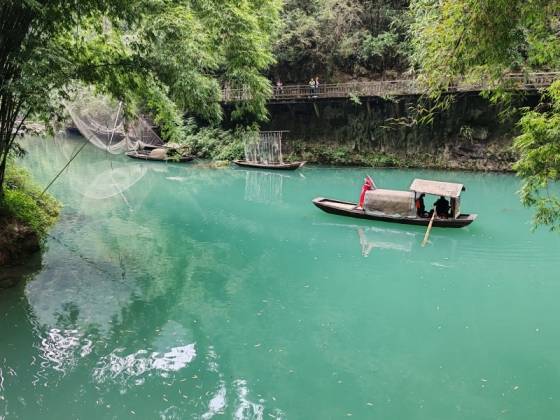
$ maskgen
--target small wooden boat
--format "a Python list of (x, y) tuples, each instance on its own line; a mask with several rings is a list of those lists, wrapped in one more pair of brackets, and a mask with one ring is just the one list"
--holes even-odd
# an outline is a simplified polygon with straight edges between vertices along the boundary
[(158, 148), (165, 148), (165, 144), (159, 145), (143, 144), (142, 149), (140, 150), (150, 151), (154, 150)]
[(184, 155), (179, 158), (169, 157), (163, 157), (157, 156), (159, 157), (152, 156), (150, 151), (144, 151), (140, 150), (138, 151), (131, 151), (126, 153), (127, 156), (134, 159), (145, 160), (149, 161), (170, 162), (183, 163), (193, 161), (194, 157), (190, 155)]
[(234, 160), (233, 162), (237, 165), (243, 167), (247, 167), (263, 169), (282, 170), (293, 170), (297, 169), (301, 167), (306, 163), (305, 161), (284, 163), (267, 163), (251, 162), (243, 160)]
[(328, 213), (357, 218), (404, 224), (427, 226), (430, 221), (429, 217), (417, 216), (415, 202), (417, 197), (423, 194), (429, 194), (451, 198), (451, 214), (447, 217), (434, 217), (433, 227), (460, 228), (470, 225), (477, 218), (477, 214), (466, 214), (460, 213), (460, 193), (464, 189), (462, 184), (457, 184), (415, 179), (412, 184), (409, 191), (386, 190), (374, 188), (366, 193), (364, 208), (359, 208), (357, 203), (319, 197), (312, 200), (315, 206)]
[[(312, 200), (315, 206), (328, 213), (357, 218), (383, 221), (404, 224), (428, 226), (430, 218), (410, 217), (403, 217), (378, 214), (373, 214), (367, 213), (362, 209), (357, 209), (357, 203), (336, 200), (319, 197)], [(467, 226), (473, 222), (477, 216), (476, 214), (461, 214), (456, 218), (445, 219), (435, 218), (432, 226), (441, 227), (458, 228)]]

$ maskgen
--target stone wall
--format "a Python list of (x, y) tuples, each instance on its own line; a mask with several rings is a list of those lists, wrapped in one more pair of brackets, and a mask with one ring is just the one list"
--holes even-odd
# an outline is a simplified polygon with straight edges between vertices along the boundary
[[(515, 117), (502, 121), (499, 114), (504, 110), (493, 105), (479, 95), (474, 93), (456, 95), (451, 106), (447, 111), (437, 114), (431, 124), (417, 124), (411, 117), (412, 111), (418, 104), (418, 97), (403, 97), (395, 99), (370, 98), (329, 100), (325, 99), (311, 99), (307, 102), (282, 103), (269, 105), (270, 121), (262, 126), (262, 130), (289, 130), (284, 149), (293, 158), (300, 158), (319, 163), (351, 164), (389, 166), (413, 166), (486, 170), (509, 170), (516, 157), (511, 150), (512, 139), (515, 135)], [(515, 105), (535, 105), (539, 96), (533, 95), (519, 100)]]

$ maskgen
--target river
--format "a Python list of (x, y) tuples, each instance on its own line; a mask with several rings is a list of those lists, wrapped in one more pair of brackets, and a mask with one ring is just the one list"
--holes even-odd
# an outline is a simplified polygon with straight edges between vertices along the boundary
[[(556, 419), (560, 410), (560, 304), (560, 237), (545, 230), (530, 232), (530, 210), (522, 208), (516, 195), (520, 181), (509, 174), (312, 167), (289, 173), (220, 169), (201, 163), (181, 165), (142, 162), (107, 154), (88, 145), (52, 188), (52, 193), (65, 204), (59, 222), (51, 232), (41, 263), (16, 287), (0, 292), (0, 419), (209, 418), (362, 419)], [(310, 203), (317, 195), (356, 201), (365, 174), (370, 174), (380, 187), (406, 189), (414, 177), (464, 182), (463, 211), (479, 213), (479, 220), (465, 229), (433, 229), (429, 245), (421, 248), (424, 228), (350, 219), (321, 212)], [(23, 161), (39, 183), (45, 186), (81, 143), (78, 139), (25, 142), (29, 153)]]

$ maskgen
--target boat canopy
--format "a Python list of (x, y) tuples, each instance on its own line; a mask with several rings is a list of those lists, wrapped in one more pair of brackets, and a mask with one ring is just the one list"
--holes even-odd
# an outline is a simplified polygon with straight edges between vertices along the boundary
[(464, 188), (463, 184), (436, 181), (419, 179), (415, 179), (410, 186), (410, 190), (416, 193), (423, 193), (442, 196), (454, 198), (458, 198)]

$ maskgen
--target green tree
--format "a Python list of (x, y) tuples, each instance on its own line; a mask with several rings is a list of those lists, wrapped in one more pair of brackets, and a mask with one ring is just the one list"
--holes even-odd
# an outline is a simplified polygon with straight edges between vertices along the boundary
[(271, 87), (263, 72), (274, 61), (270, 50), (279, 8), (279, 0), (82, 0), (78, 2), (62, 0), (4, 0), (0, 8), (0, 150), (0, 198), (3, 194), (5, 169), (9, 154), (17, 148), (15, 131), (31, 114), (52, 115), (60, 112), (60, 99), (66, 98), (76, 84), (92, 85), (99, 91), (120, 99), (126, 104), (126, 112), (149, 111), (160, 126), (165, 138), (175, 140), (184, 136), (183, 112), (187, 111), (210, 121), (219, 121), (221, 117), (220, 96), (222, 83), (248, 90), (252, 99), (238, 105), (236, 115), (241, 116), (248, 111), (261, 119), (266, 117), (265, 103)]
[[(413, 22), (410, 29), (410, 35), (413, 51), (412, 60), (420, 79), (428, 87), (432, 97), (441, 102), (444, 97), (442, 93), (459, 78), (470, 80), (485, 80), (490, 88), (484, 94), (496, 102), (508, 100), (510, 81), (506, 76), (508, 72), (525, 72), (558, 68), (560, 64), (560, 47), (559, 30), (560, 0), (412, 0), (410, 8)], [(535, 208), (534, 226), (545, 225), (557, 230), (560, 219), (560, 201), (549, 188), (560, 179), (559, 119), (560, 115), (560, 82), (556, 82), (549, 88), (541, 109), (549, 108), (547, 112), (527, 111), (520, 122), (521, 136), (516, 139), (514, 145), (520, 156), (519, 162), (514, 166), (518, 173), (524, 179), (521, 194), (522, 203)]]
[(306, 0), (286, 0), (282, 15), (282, 24), (279, 36), (274, 45), (274, 50), (278, 62), (272, 72), (293, 81), (305, 81), (316, 74), (331, 78), (344, 78), (344, 74), (351, 76), (371, 76), (382, 73), (386, 70), (403, 71), (408, 67), (406, 44), (406, 14), (407, 0)]
[(522, 134), (516, 138), (514, 146), (519, 151), (520, 157), (514, 168), (524, 180), (520, 194), (523, 205), (535, 207), (534, 222), (535, 227), (542, 225), (549, 226), (552, 231), (560, 231), (560, 200), (558, 196), (559, 189), (557, 184), (560, 180), (560, 82), (555, 82), (547, 91), (544, 100), (550, 103), (550, 107), (547, 111), (539, 112), (532, 110), (525, 113), (520, 121)]

